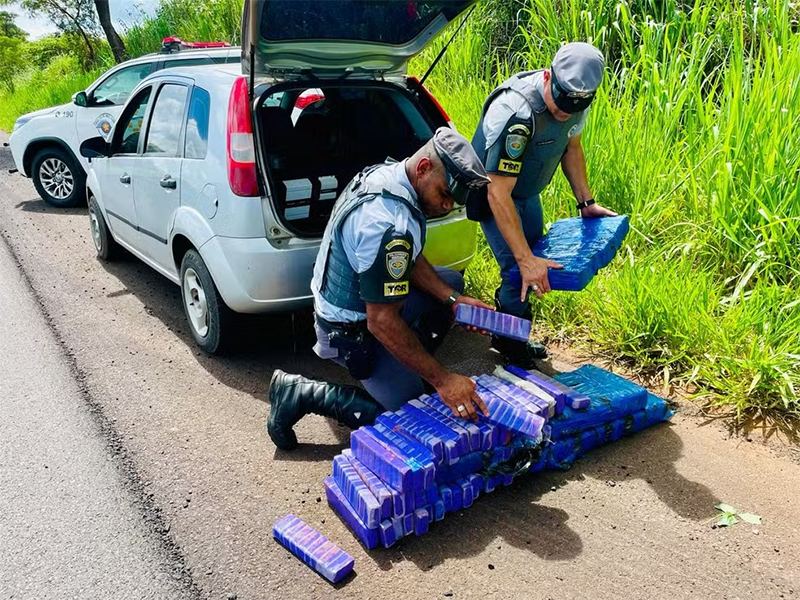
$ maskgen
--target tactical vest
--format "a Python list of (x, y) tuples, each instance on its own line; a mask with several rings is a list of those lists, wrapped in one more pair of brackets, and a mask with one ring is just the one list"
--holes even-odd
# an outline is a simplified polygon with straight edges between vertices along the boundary
[(358, 273), (351, 267), (342, 242), (342, 226), (347, 216), (364, 203), (380, 196), (384, 198), (403, 203), (410, 209), (413, 218), (419, 223), (422, 237), (421, 243), (424, 247), (426, 232), (426, 218), (419, 205), (406, 188), (391, 177), (385, 167), (396, 163), (388, 161), (386, 163), (372, 166), (358, 174), (339, 197), (333, 207), (329, 225), (326, 229), (321, 245), (320, 256), (324, 256), (323, 274), (320, 289), (321, 297), (329, 303), (342, 309), (365, 313), (367, 308), (360, 295), (359, 280)]
[(574, 114), (565, 122), (558, 122), (548, 110), (543, 97), (532, 81), (534, 75), (543, 72), (542, 70), (518, 73), (504, 82), (489, 95), (483, 107), (481, 117), (472, 144), (478, 156), (485, 162), (487, 151), (483, 127), (486, 113), (493, 100), (505, 90), (510, 90), (521, 95), (528, 103), (532, 110), (534, 134), (522, 159), (522, 165), (517, 182), (511, 194), (512, 198), (523, 200), (536, 196), (550, 183), (566, 150), (569, 139), (569, 130), (580, 122), (581, 113)]

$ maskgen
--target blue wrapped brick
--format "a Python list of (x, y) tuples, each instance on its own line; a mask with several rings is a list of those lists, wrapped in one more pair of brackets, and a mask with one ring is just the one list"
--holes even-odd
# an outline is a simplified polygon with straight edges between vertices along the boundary
[(294, 515), (290, 514), (278, 520), (273, 526), (273, 536), (297, 557), (324, 577), (333, 583), (337, 583), (352, 572), (354, 564), (354, 558), (337, 546), (327, 538)]
[(381, 506), (357, 472), (345, 457), (340, 455), (334, 457), (332, 474), (340, 489), (348, 500), (364, 523), (370, 528), (377, 527), (381, 520)]
[(442, 435), (452, 440), (455, 435), (457, 453), (455, 456), (456, 459), (460, 456), (469, 452), (470, 447), (469, 440), (469, 435), (465, 429), (459, 426), (453, 421), (445, 417), (437, 411), (432, 409), (419, 400), (411, 400), (405, 404), (401, 410), (406, 412), (416, 418), (427, 419), (431, 422), (435, 423)]
[(374, 430), (370, 431), (370, 428), (364, 427), (351, 432), (351, 449), (355, 457), (386, 483), (400, 492), (404, 492), (413, 488), (414, 480), (414, 473), (412, 467), (390, 449), (380, 440), (375, 437)]
[(381, 520), (385, 520), (392, 516), (393, 507), (392, 504), (392, 491), (370, 470), (353, 456), (352, 452), (349, 448), (342, 451), (342, 455), (351, 465), (376, 499), (380, 506), (380, 516)]
[(567, 395), (576, 392), (564, 384), (534, 369), (528, 370), (523, 369), (514, 365), (507, 365), (506, 368), (511, 374), (515, 375), (540, 387), (554, 397), (556, 404), (555, 414), (561, 414), (567, 402)]
[(505, 400), (528, 411), (540, 417), (545, 421), (549, 418), (549, 407), (548, 403), (528, 392), (510, 383), (492, 375), (481, 375), (476, 380), (478, 384), (493, 392)]
[(388, 519), (383, 521), (379, 525), (379, 535), (380, 543), (386, 548), (388, 548), (395, 544), (398, 539), (396, 533), (394, 525), (391, 520)]
[(378, 528), (368, 528), (355, 511), (346, 498), (338, 486), (333, 478), (329, 476), (325, 480), (324, 485), (328, 502), (346, 523), (364, 545), (368, 549), (373, 549), (379, 544), (379, 535)]
[[(560, 220), (553, 224), (546, 234), (533, 246), (532, 251), (535, 256), (558, 262), (564, 269), (548, 269), (548, 278), (552, 290), (579, 291), (585, 288), (597, 272), (611, 262), (629, 230), (629, 217), (624, 216), (597, 218), (572, 218)], [(507, 280), (514, 285), (521, 286), (521, 277), (519, 268), (515, 266), (507, 275)]]
[(506, 429), (527, 437), (534, 441), (541, 440), (541, 432), (545, 422), (542, 418), (514, 405), (478, 384), (477, 392), (491, 413), (487, 420)]
[(388, 428), (381, 423), (376, 422), (373, 428), (406, 458), (407, 463), (412, 464), (412, 461), (422, 473), (420, 490), (428, 488), (434, 484), (435, 476), (435, 457), (432, 452), (420, 444), (417, 440), (408, 437)]
[(497, 435), (493, 426), (485, 421), (479, 421), (475, 422), (455, 416), (450, 408), (435, 393), (434, 397), (425, 395), (419, 398), (419, 401), (436, 411), (445, 418), (451, 420), (457, 425), (464, 428), (468, 432), (470, 443), (470, 449), (475, 450), (489, 450), (493, 445), (497, 439)]
[(414, 511), (414, 522), (413, 527), (415, 535), (420, 536), (428, 532), (430, 517), (429, 511), (424, 508), (419, 508)]
[[(536, 384), (512, 373), (501, 366), (497, 366), (494, 371), (493, 375), (513, 385), (522, 389), (532, 395), (539, 401), (535, 402), (543, 407), (547, 410), (546, 419), (555, 416), (557, 403), (554, 396)], [(543, 418), (546, 415), (542, 414)]]

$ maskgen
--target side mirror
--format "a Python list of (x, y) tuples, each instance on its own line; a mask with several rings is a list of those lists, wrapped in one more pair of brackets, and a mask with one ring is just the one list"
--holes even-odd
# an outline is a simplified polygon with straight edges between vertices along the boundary
[(110, 144), (101, 136), (86, 139), (80, 146), (80, 154), (84, 157), (91, 159), (93, 158), (108, 157), (111, 155), (111, 151)]
[(85, 91), (80, 91), (72, 95), (72, 100), (75, 105), (82, 107), (88, 107), (89, 103), (88, 97)]

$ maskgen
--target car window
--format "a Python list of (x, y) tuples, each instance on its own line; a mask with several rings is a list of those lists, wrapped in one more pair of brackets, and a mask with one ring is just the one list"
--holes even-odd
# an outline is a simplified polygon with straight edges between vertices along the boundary
[(187, 123), (184, 157), (188, 159), (202, 159), (206, 157), (207, 148), (210, 110), (210, 96), (207, 91), (199, 87), (195, 87), (191, 97)]
[(134, 65), (121, 69), (112, 75), (96, 87), (92, 92), (93, 105), (120, 105), (124, 104), (131, 92), (141, 80), (151, 72), (152, 68), (152, 63)]
[(206, 56), (207, 57), (199, 57), (188, 59), (172, 59), (164, 60), (164, 68), (181, 67), (214, 64), (214, 62), (211, 58)]
[(176, 84), (165, 84), (161, 88), (156, 99), (149, 125), (145, 150), (145, 154), (156, 153), (174, 156), (178, 154), (180, 137), (184, 116), (184, 111), (188, 90), (187, 86)]
[(129, 104), (117, 123), (114, 136), (113, 151), (115, 153), (135, 154), (138, 150), (138, 144), (143, 120), (148, 104), (152, 89), (150, 86), (139, 93), (138, 97)]

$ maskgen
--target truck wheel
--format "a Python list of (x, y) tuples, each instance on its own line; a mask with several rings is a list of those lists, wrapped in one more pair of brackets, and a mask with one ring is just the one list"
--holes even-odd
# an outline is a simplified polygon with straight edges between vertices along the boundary
[(234, 336), (235, 314), (229, 309), (220, 295), (204, 262), (196, 250), (190, 249), (183, 258), (181, 265), (181, 296), (190, 331), (198, 345), (209, 354), (221, 353), (230, 346), (231, 340)]
[(78, 206), (85, 202), (86, 194), (86, 176), (82, 168), (69, 153), (58, 147), (49, 147), (38, 152), (33, 159), (31, 169), (31, 176), (35, 187), (42, 199), (53, 206), (60, 208), (66, 208)]
[(99, 259), (110, 262), (119, 258), (123, 248), (114, 240), (109, 230), (106, 222), (94, 196), (90, 196), (88, 206), (91, 236)]

